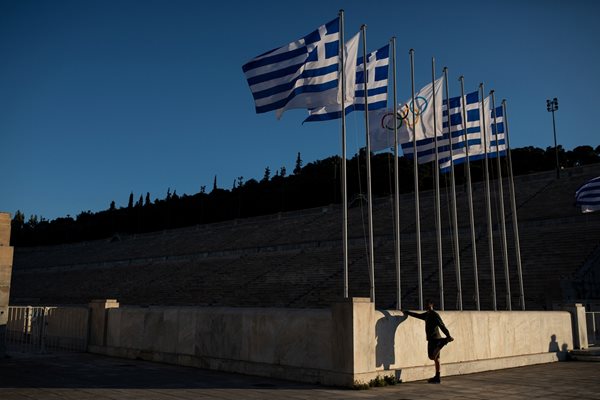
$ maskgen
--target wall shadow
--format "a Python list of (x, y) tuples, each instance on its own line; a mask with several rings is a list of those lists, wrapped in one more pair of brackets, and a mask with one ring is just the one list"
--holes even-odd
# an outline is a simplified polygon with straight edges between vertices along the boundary
[(568, 355), (568, 346), (565, 342), (561, 345), (557, 342), (557, 338), (555, 334), (551, 334), (550, 342), (548, 346), (548, 352), (555, 353), (556, 353), (558, 358), (560, 361), (564, 361), (567, 359)]
[(396, 364), (395, 355), (395, 337), (396, 331), (399, 325), (409, 317), (405, 315), (399, 316), (392, 315), (387, 311), (383, 310), (381, 311), (384, 315), (384, 318), (379, 319), (376, 324), (376, 366), (378, 367), (383, 366), (385, 370), (389, 370), (391, 365)]

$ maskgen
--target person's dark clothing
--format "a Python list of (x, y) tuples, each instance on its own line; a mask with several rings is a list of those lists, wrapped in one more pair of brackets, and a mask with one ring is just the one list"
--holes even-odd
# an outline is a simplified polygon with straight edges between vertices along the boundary
[(442, 348), (449, 343), (449, 342), (448, 338), (443, 338), (439, 339), (432, 339), (427, 342), (428, 344), (428, 357), (433, 360), (434, 359), (438, 356)]
[[(440, 329), (447, 337), (451, 336), (448, 330), (442, 320), (440, 316), (435, 310), (430, 310), (423, 313), (417, 313), (409, 311), (402, 311), (408, 315), (425, 321), (425, 328), (427, 340), (429, 342), (433, 340), (446, 339), (440, 334)], [(447, 344), (447, 340), (445, 344), (443, 345)]]

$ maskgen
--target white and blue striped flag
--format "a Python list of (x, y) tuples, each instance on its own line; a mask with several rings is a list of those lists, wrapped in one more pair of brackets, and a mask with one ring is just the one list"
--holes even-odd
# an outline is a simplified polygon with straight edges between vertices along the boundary
[[(389, 45), (387, 45), (367, 55), (367, 67), (368, 89), (367, 98), (369, 111), (385, 108), (387, 104), (388, 72), (389, 66)], [(363, 56), (356, 58), (356, 73), (352, 82), (355, 84), (355, 93), (354, 102), (346, 106), (345, 115), (355, 110), (360, 111), (364, 111), (365, 107), (365, 78)], [(331, 120), (341, 118), (341, 105), (332, 105), (308, 111), (310, 115), (303, 122), (309, 122)], [(349, 55), (354, 48), (354, 44), (350, 42), (355, 39), (358, 46), (358, 35), (346, 44), (346, 51)], [(345, 77), (350, 78), (348, 72)]]
[(494, 124), (494, 111), (491, 106), (491, 101), (489, 96), (484, 99), (486, 131), (486, 137), (487, 141), (485, 145), (469, 147), (469, 157), (470, 161), (477, 160), (485, 158), (486, 150), (488, 158), (494, 158), (498, 155), (501, 157), (506, 155), (506, 146), (504, 126), (503, 109), (501, 106), (496, 107), (496, 118)]
[[(393, 147), (394, 139), (394, 124), (397, 124), (399, 142), (402, 146), (405, 155), (412, 157), (413, 151), (413, 133), (417, 139), (417, 149), (419, 161), (428, 154), (435, 154), (434, 134), (441, 135), (442, 129), (442, 115), (441, 111), (443, 78), (439, 78), (433, 84), (429, 84), (422, 88), (415, 96), (415, 101), (417, 105), (415, 109), (415, 127), (413, 127), (413, 118), (412, 114), (413, 106), (412, 98), (398, 106), (396, 118), (394, 118), (393, 110), (386, 109), (370, 112), (370, 131), (371, 147), (373, 151), (379, 151)], [(437, 110), (434, 110), (433, 103), (434, 93)], [(434, 126), (434, 114), (435, 112), (437, 126)], [(430, 160), (434, 160), (434, 155)]]
[[(461, 96), (450, 98), (449, 101), (443, 100), (444, 136), (438, 142), (439, 164), (441, 172), (449, 172), (452, 162), (454, 165), (466, 162), (468, 145), (469, 159), (471, 159), (471, 154), (483, 154), (480, 114), (479, 92), (477, 91), (465, 95), (466, 124), (463, 123)], [(452, 138), (452, 161), (450, 155), (450, 151), (448, 138), (449, 132)], [(450, 131), (448, 128), (448, 115), (450, 115)]]
[(592, 179), (580, 187), (576, 192), (576, 205), (581, 206), (581, 213), (587, 213), (596, 211), (600, 211), (600, 176)]
[[(298, 108), (312, 109), (327, 105), (338, 104), (342, 101), (339, 91), (339, 65), (340, 19), (336, 18), (300, 39), (283, 46), (267, 52), (254, 58), (242, 67), (254, 98), (256, 113), (275, 111), (278, 119), (287, 109)], [(354, 90), (346, 92), (347, 101), (352, 101), (354, 96)]]

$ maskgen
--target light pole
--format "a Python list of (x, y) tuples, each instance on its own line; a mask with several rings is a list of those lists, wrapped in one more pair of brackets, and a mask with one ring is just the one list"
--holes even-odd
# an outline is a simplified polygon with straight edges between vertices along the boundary
[(553, 128), (554, 136), (554, 143), (556, 158), (556, 169), (557, 179), (559, 179), (560, 175), (559, 159), (558, 152), (556, 133), (555, 121), (554, 112), (558, 110), (558, 101), (556, 97), (552, 100), (547, 100), (547, 110), (548, 112), (552, 112)]

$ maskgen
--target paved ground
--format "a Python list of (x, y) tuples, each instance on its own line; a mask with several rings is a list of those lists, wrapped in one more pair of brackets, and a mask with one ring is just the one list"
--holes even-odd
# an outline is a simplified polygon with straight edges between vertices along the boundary
[(0, 400), (117, 399), (170, 400), (187, 399), (392, 399), (397, 400), (420, 399), (500, 399), (504, 400), (542, 398), (547, 399), (600, 399), (600, 362), (564, 362), (444, 378), (442, 385), (433, 385), (422, 382), (413, 382), (361, 391), (302, 384), (265, 378), (254, 377), (139, 361), (104, 357), (87, 354), (52, 355), (16, 355), (8, 359), (0, 359)]

